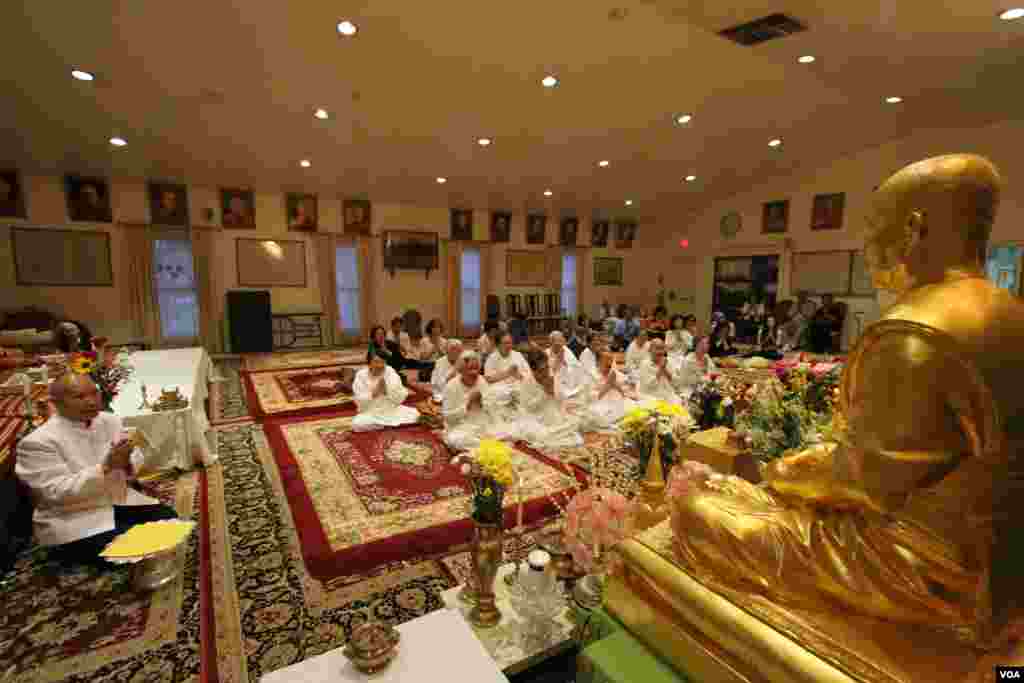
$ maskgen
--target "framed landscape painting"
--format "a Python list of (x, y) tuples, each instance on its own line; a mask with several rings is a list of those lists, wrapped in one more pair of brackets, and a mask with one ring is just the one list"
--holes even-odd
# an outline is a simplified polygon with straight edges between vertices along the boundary
[(594, 286), (623, 286), (623, 259), (620, 257), (595, 257), (593, 266), (594, 274)]

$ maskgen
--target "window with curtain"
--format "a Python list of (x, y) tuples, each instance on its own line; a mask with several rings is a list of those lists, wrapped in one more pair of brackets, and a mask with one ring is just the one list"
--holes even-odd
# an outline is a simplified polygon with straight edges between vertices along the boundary
[(337, 297), (339, 326), (345, 335), (354, 336), (359, 336), (362, 330), (360, 311), (360, 283), (357, 250), (355, 244), (336, 247), (336, 269), (335, 276)]
[(561, 301), (560, 305), (563, 314), (571, 317), (575, 317), (577, 313), (577, 288), (576, 253), (564, 253), (562, 257), (561, 280)]
[(467, 330), (475, 330), (481, 327), (481, 254), (479, 249), (467, 248), (462, 251), (460, 276), (461, 304), (461, 326)]
[(159, 312), (161, 337), (164, 341), (172, 343), (192, 343), (199, 335), (199, 306), (195, 278), (192, 245), (187, 233), (168, 232), (156, 235), (153, 241), (153, 284)]

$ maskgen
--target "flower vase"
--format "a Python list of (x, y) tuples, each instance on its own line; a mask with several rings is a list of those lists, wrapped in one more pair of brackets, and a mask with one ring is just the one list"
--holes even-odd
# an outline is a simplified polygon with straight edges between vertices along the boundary
[(647, 460), (646, 470), (640, 483), (640, 493), (636, 508), (636, 525), (639, 530), (650, 528), (668, 516), (665, 510), (665, 491), (667, 478), (661, 455), (660, 438), (655, 434), (652, 451)]
[(503, 528), (501, 523), (491, 524), (474, 521), (474, 534), (471, 547), (471, 553), (476, 593), (475, 604), (469, 614), (469, 620), (474, 626), (486, 628), (496, 626), (501, 621), (501, 614), (496, 606), (494, 583), (503, 560)]

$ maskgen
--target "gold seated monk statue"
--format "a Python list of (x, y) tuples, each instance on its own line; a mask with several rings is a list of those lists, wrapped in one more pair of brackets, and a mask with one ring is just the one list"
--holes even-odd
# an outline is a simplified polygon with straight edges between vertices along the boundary
[[(677, 575), (641, 547), (644, 536), (622, 544), (627, 568), (654, 601), (705, 625), (695, 629), (713, 635), (740, 660), (779, 664), (767, 680), (797, 680), (781, 653), (809, 650), (843, 669), (851, 679), (807, 674), (808, 680), (913, 680), (908, 671), (928, 672), (927, 658), (946, 658), (957, 671), (932, 670), (943, 681), (990, 678), (992, 664), (1019, 664), (1024, 617), (1024, 302), (986, 281), (982, 269), (1002, 183), (996, 168), (984, 158), (971, 155), (950, 155), (923, 160), (899, 171), (878, 187), (866, 228), (865, 257), (883, 309), (880, 320), (866, 328), (849, 357), (841, 384), (840, 410), (847, 426), (840, 441), (782, 457), (767, 467), (761, 487), (733, 477), (697, 481), (689, 494), (667, 501), (672, 518), (670, 544)], [(708, 626), (712, 608), (725, 615), (730, 601), (762, 616), (799, 645), (792, 647), (753, 626)], [(626, 621), (644, 621), (621, 586), (609, 590), (610, 609)], [(760, 647), (762, 656), (746, 656)]]

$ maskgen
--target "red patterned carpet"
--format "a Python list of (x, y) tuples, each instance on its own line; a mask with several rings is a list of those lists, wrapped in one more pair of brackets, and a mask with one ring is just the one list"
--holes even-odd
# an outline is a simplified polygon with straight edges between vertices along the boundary
[[(473, 526), (468, 517), (468, 488), (462, 476), (449, 462), (451, 455), (437, 434), (422, 426), (358, 433), (351, 431), (351, 417), (274, 421), (265, 427), (298, 532), (308, 572), (321, 581), (366, 570), (385, 563), (438, 555), (470, 540)], [(560, 464), (523, 446), (517, 446), (515, 458), (523, 484), (524, 524), (534, 524), (556, 513), (550, 494), (571, 489), (572, 483)], [(515, 492), (507, 498), (506, 528), (516, 525)]]
[(351, 391), (355, 368), (338, 365), (287, 370), (273, 370), (258, 372), (243, 372), (250, 407), (253, 415), (258, 417), (310, 415), (339, 410), (354, 410), (354, 401)]

